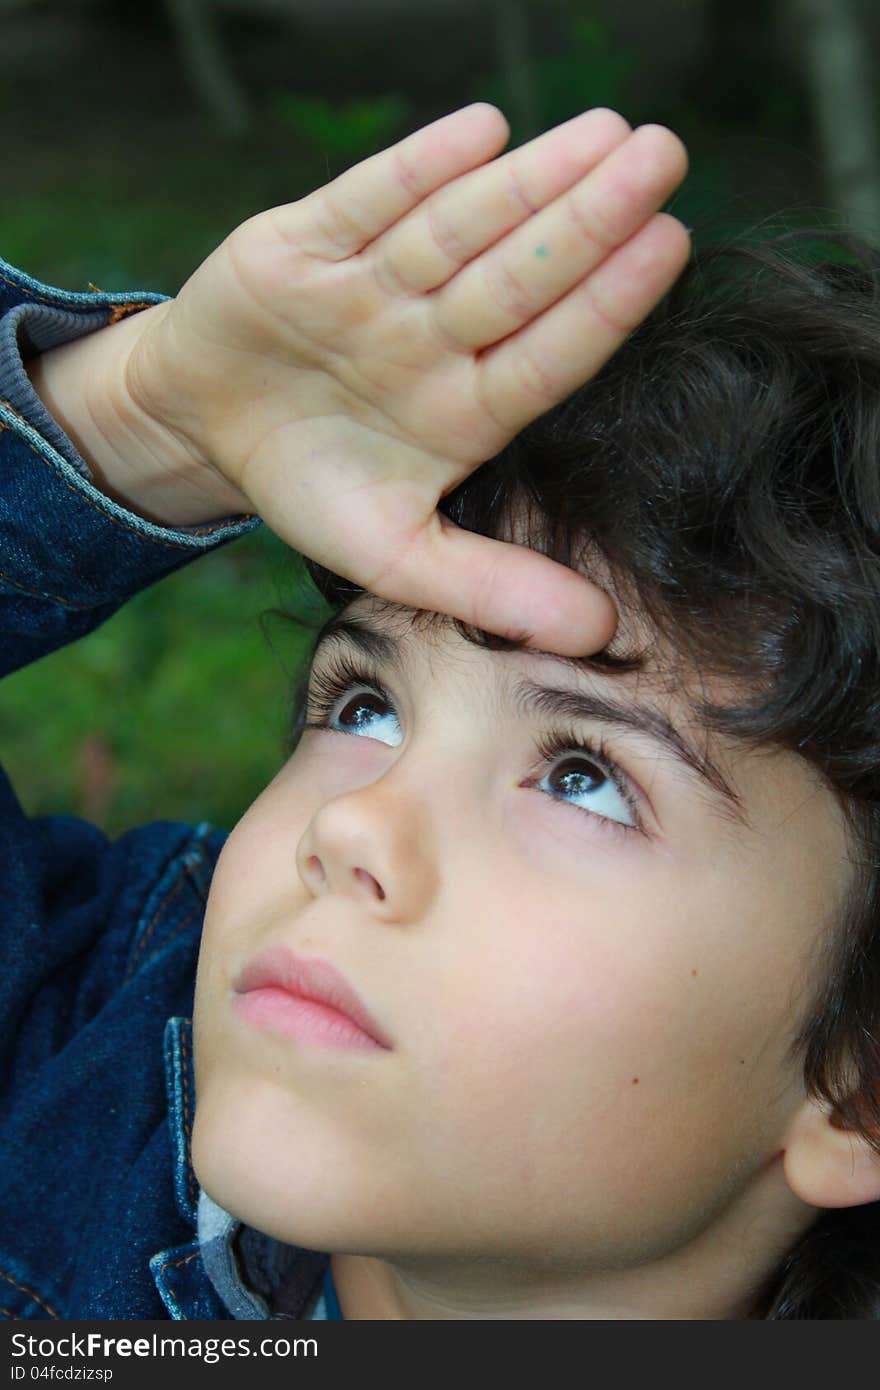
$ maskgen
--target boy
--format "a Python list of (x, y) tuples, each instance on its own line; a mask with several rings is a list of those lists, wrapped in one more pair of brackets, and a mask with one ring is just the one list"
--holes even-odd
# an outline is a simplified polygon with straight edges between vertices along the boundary
[[(880, 1159), (852, 1101), (835, 1107), (809, 1086), (791, 1035), (841, 969), (863, 886), (849, 804), (809, 744), (711, 725), (705, 706), (739, 714), (750, 632), (787, 637), (767, 591), (736, 602), (756, 569), (733, 536), (730, 592), (715, 596), (730, 633), (703, 633), (674, 608), (686, 564), (650, 589), (650, 551), (621, 565), (611, 522), (625, 518), (624, 537), (681, 491), (684, 469), (630, 480), (614, 456), (593, 514), (572, 512), (590, 470), (542, 467), (468, 473), (597, 370), (681, 270), (688, 242), (675, 220), (655, 213), (685, 172), (681, 147), (670, 133), (595, 112), (482, 169), (505, 137), (497, 112), (481, 107), (454, 114), (303, 202), (245, 223), (174, 300), (28, 363), (34, 388), (101, 486), (88, 489), (47, 443), (7, 407), (11, 449), (4, 554), (11, 665), (87, 630), (134, 589), (262, 518), (311, 560), (344, 609), (320, 636), (291, 758), (227, 838), (207, 827), (146, 826), (109, 847), (97, 830), (63, 818), (28, 823), (8, 795), (11, 963), (4, 1014), (11, 1088), (3, 1201), (8, 1311), (20, 1317), (316, 1317), (385, 1318), (734, 1318), (765, 1315), (762, 1293), (827, 1208), (857, 1208), (880, 1198)], [(612, 435), (639, 380), (635, 356), (593, 424)], [(55, 534), (50, 556), (39, 526), (70, 491), (71, 538)], [(156, 1079), (156, 1048), (164, 1026), (168, 1116)], [(197, 953), (193, 1074), (187, 1013)], [(35, 344), (59, 317), (36, 315), (27, 329)], [(553, 447), (566, 460), (566, 411)]]

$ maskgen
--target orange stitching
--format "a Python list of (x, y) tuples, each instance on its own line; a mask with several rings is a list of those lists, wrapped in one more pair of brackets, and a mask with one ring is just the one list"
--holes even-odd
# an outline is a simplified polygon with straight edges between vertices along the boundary
[(175, 881), (174, 885), (157, 908), (147, 929), (139, 941), (134, 955), (125, 976), (126, 981), (132, 975), (136, 967), (138, 959), (155, 927), (158, 920), (165, 907), (180, 890), (186, 877), (182, 872)]
[(178, 926), (171, 935), (167, 937), (152, 955), (148, 957), (146, 961), (142, 962), (142, 968), (155, 958), (158, 954), (179, 937), (199, 914), (199, 906), (194, 911), (189, 914)]
[[(100, 507), (58, 472), (54, 464), (43, 456), (28, 439), (22, 440), (46, 466), (53, 468), (60, 480), (84, 502), (100, 513), (105, 519), (142, 538), (162, 547), (184, 550), (189, 548), (179, 543), (143, 534), (134, 527), (108, 512), (103, 511)], [(205, 536), (215, 534), (219, 528), (215, 525), (202, 528), (189, 533), (195, 536)], [(7, 401), (0, 399), (0, 405), (6, 408), (15, 416), (27, 424), (11, 404)], [(242, 514), (243, 519), (254, 519), (258, 514)]]
[(185, 1038), (188, 1030), (184, 1026), (180, 1032), (181, 1042), (182, 1074), (184, 1120), (184, 1127), (186, 1139), (187, 1179), (190, 1196), (193, 1205), (197, 1206), (197, 1195), (191, 1157), (191, 1126), (189, 1110), (189, 1091), (186, 1044)]
[(0, 1278), (6, 1279), (10, 1283), (17, 1288), (28, 1295), (49, 1313), (52, 1318), (59, 1318), (60, 1314), (56, 1311), (30, 1287), (20, 1283), (10, 1275), (6, 1274), (4, 1271), (0, 1271)]
[(104, 310), (109, 309), (111, 317), (108, 323), (114, 324), (127, 315), (153, 306), (147, 302), (127, 303), (103, 306)]
[(0, 272), (0, 278), (6, 283), (12, 286), (19, 292), (27, 295), (44, 303), (49, 304), (56, 305), (56, 301), (45, 296), (41, 295)]
[(47, 594), (31, 589), (15, 580), (0, 569), (0, 578), (4, 579), (16, 588), (32, 597), (45, 598), (51, 599), (69, 608), (73, 611), (87, 611), (81, 610), (60, 595)]
[[(165, 1269), (169, 1267), (175, 1268), (188, 1262), (197, 1257), (200, 1252), (198, 1250), (174, 1262), (167, 1261), (160, 1267), (160, 1273), (164, 1273)], [(179, 1306), (180, 1301), (176, 1292), (171, 1286), (169, 1281), (168, 1285), (169, 1291)], [(189, 1320), (181, 1310), (180, 1316), (181, 1320)]]
[[(134, 302), (130, 304), (106, 305), (90, 305), (77, 302), (70, 304), (58, 301), (66, 292), (62, 292), (57, 298), (52, 298), (42, 295), (0, 272), (0, 278), (19, 292), (27, 295), (40, 302), (72, 312), (103, 312), (120, 310), (123, 314), (151, 306), (149, 302)], [(89, 289), (99, 294), (105, 293), (89, 281)]]
[[(202, 903), (207, 903), (207, 893), (203, 887), (200, 879), (196, 874), (192, 865), (184, 863), (184, 872), (186, 876), (190, 881), (196, 894)], [(204, 860), (198, 861), (203, 864)]]
[(17, 1315), (13, 1314), (10, 1310), (1, 1305), (0, 1306), (0, 1314), (11, 1320), (18, 1320)]
[(0, 404), (4, 405), (16, 418), (26, 424), (28, 423), (24, 416), (8, 401), (2, 400)]
[(201, 1251), (197, 1250), (189, 1253), (186, 1257), (181, 1257), (175, 1261), (166, 1261), (160, 1268), (160, 1274), (170, 1267), (175, 1268), (187, 1263), (198, 1256)]
[[(157, 909), (148, 927), (139, 942), (132, 961), (124, 978), (129, 979), (134, 970), (150, 936), (154, 929), (159, 916), (167, 905), (183, 885), (185, 879), (191, 883), (202, 905), (207, 902), (207, 895), (188, 862), (184, 861), (182, 865), (182, 873)], [(169, 940), (173, 940), (185, 926), (194, 918), (192, 912)]]

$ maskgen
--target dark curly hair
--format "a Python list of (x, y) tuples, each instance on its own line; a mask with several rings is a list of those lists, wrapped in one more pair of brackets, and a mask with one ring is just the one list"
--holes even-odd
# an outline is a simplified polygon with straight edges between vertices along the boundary
[[(863, 1135), (880, 1155), (880, 413), (880, 253), (846, 234), (812, 230), (743, 238), (694, 256), (679, 282), (594, 379), (528, 427), (441, 501), (440, 510), (460, 526), (490, 536), (506, 536), (511, 516), (528, 515), (527, 545), (588, 573), (597, 549), (613, 578), (615, 595), (645, 616), (657, 637), (697, 672), (730, 678), (741, 699), (695, 707), (706, 727), (750, 743), (789, 749), (808, 761), (837, 796), (847, 819), (856, 874), (843, 922), (826, 945), (820, 985), (792, 1044), (810, 1094), (832, 1106), (844, 1126)], [(752, 1318), (880, 1318), (880, 1203), (822, 1212), (754, 1299)], [(341, 608), (364, 591), (310, 561), (307, 570), (324, 599)], [(467, 640), (496, 650), (523, 646), (447, 618)], [(607, 651), (593, 657), (597, 670), (638, 670), (643, 656), (614, 657)], [(294, 693), (294, 744), (304, 691)]]

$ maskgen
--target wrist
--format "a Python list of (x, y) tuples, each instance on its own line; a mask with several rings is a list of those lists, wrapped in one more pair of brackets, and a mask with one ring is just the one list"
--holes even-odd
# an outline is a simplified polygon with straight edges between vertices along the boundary
[(92, 334), (31, 359), (25, 366), (35, 391), (87, 464), (99, 491), (145, 519), (164, 526), (196, 525), (251, 511), (249, 499), (206, 462), (196, 457), (187, 443), (138, 404), (129, 386), (129, 364), (139, 340), (170, 307), (162, 303), (130, 315)]

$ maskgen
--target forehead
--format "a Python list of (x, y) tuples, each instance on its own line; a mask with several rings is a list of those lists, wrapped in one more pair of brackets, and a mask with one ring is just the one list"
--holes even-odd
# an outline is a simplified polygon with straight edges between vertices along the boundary
[[(569, 684), (586, 681), (612, 688), (622, 699), (652, 698), (705, 733), (696, 712), (703, 701), (725, 703), (737, 697), (731, 684), (718, 678), (707, 679), (692, 660), (658, 636), (642, 613), (631, 602), (626, 606), (618, 604), (619, 621), (613, 638), (602, 651), (617, 661), (633, 663), (632, 670), (610, 670), (588, 656), (579, 659), (520, 645), (508, 646), (502, 638), (472, 628), (481, 640), (473, 641), (460, 632), (448, 614), (411, 607), (364, 592), (334, 615), (322, 632), (322, 636), (352, 618), (357, 626), (378, 635), (373, 654), (380, 660), (423, 661), (430, 664), (435, 656), (458, 665), (457, 658), (472, 656), (476, 664), (493, 665), (500, 676), (505, 670), (522, 669)], [(381, 637), (389, 638), (386, 650)]]

